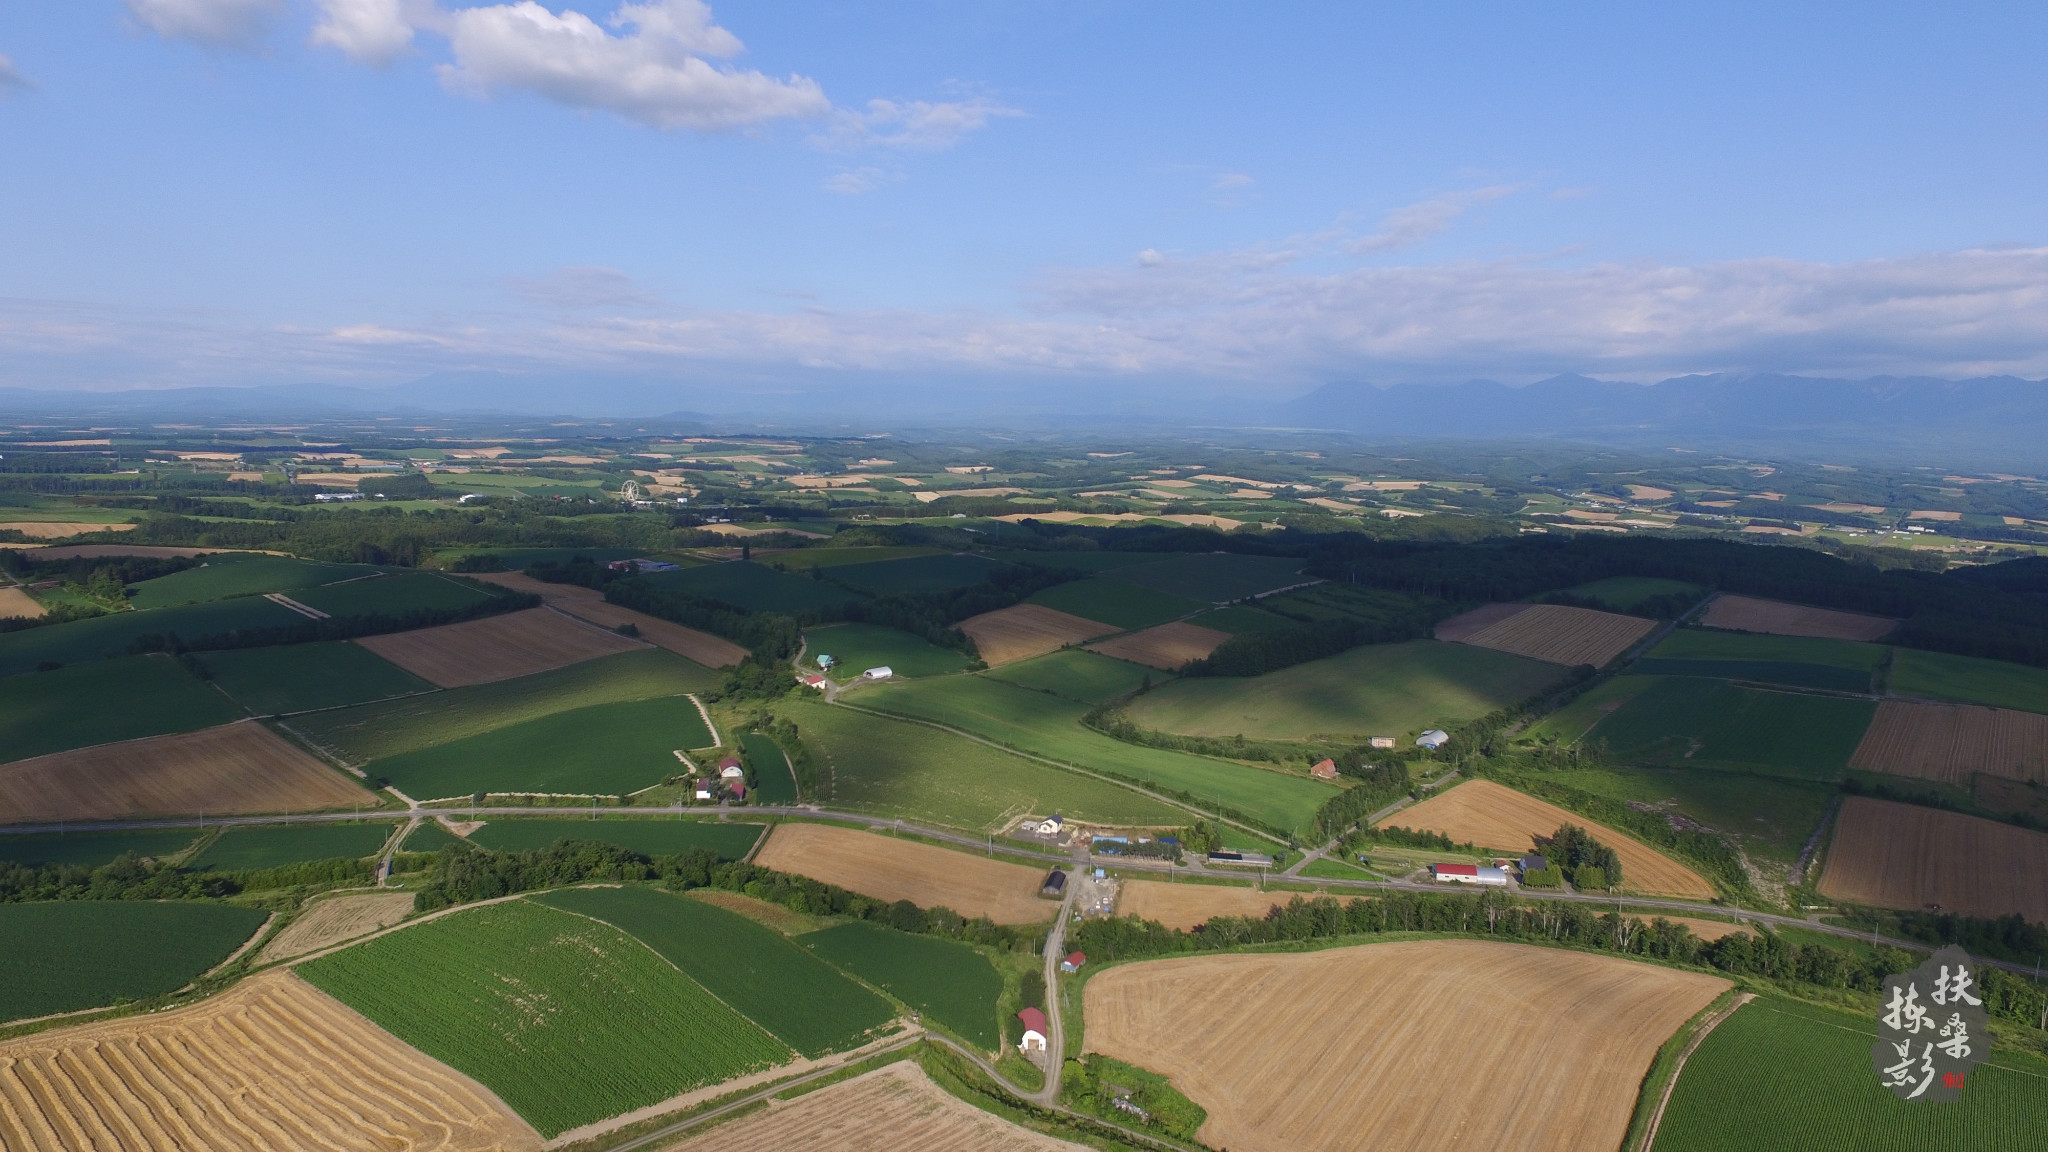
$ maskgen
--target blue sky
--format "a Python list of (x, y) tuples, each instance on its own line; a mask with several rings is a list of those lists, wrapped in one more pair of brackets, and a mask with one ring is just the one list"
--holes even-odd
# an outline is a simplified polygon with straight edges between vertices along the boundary
[(1095, 3), (469, 3), (446, 0), (0, 0), (0, 386), (107, 388), (318, 381), (388, 385), (449, 369), (623, 374), (650, 380), (829, 380), (839, 371), (978, 379), (1102, 380), (1281, 397), (1329, 380), (1531, 379), (1565, 370), (1630, 380), (1693, 371), (2048, 375), (2048, 13), (2038, 6)]

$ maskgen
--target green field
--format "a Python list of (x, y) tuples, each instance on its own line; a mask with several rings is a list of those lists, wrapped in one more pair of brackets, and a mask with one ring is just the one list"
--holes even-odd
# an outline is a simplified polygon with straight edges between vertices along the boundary
[(715, 687), (719, 680), (709, 670), (665, 650), (653, 648), (620, 653), (529, 676), (294, 718), (291, 727), (350, 763), (358, 763), (464, 739), (534, 719), (607, 702), (643, 700)]
[(1015, 814), (1062, 812), (1075, 819), (1147, 826), (1181, 826), (1190, 819), (1184, 812), (1109, 783), (1087, 778), (932, 728), (809, 701), (794, 701), (778, 706), (778, 713), (797, 724), (816, 764), (823, 803), (973, 831), (991, 830)]
[(1414, 734), (1431, 727), (1450, 728), (1526, 698), (1559, 681), (1558, 666), (1474, 646), (1419, 640), (1395, 644), (1362, 646), (1334, 656), (1251, 678), (1198, 677), (1179, 680), (1139, 697), (1130, 708), (1133, 720), (1145, 728), (1194, 735), (1299, 740), (1314, 735), (1357, 736)]
[(777, 552), (764, 561), (772, 566), (797, 571), (813, 568), (834, 568), (851, 565), (864, 565), (915, 557), (943, 555), (948, 550), (929, 546), (854, 546), (842, 547), (829, 544), (788, 552)]
[(990, 678), (1053, 694), (1083, 703), (1098, 704), (1135, 690), (1149, 679), (1156, 681), (1168, 679), (1165, 673), (1077, 648), (1071, 648), (998, 667), (985, 674)]
[(1203, 803), (1222, 804), (1282, 830), (1305, 827), (1318, 807), (1335, 793), (1332, 787), (1305, 777), (1281, 774), (1194, 755), (1123, 743), (1080, 724), (1087, 706), (977, 675), (880, 686), (861, 695), (860, 706), (933, 720), (1050, 759), (1193, 795)]
[(1676, 580), (1645, 577), (1611, 577), (1564, 589), (1568, 594), (1598, 601), (1614, 612), (1629, 613), (1645, 600), (1675, 594), (1685, 594), (1696, 598), (1704, 594), (1704, 589), (1696, 585)]
[(131, 611), (0, 634), (0, 677), (34, 670), (44, 661), (67, 665), (127, 654), (131, 643), (143, 635), (175, 633), (188, 641), (241, 629), (286, 627), (306, 623), (306, 617), (260, 597), (242, 597), (223, 601), (145, 611)]
[[(624, 548), (508, 547), (458, 547), (446, 549), (436, 555), (437, 562), (450, 563), (464, 556), (495, 556), (507, 570), (520, 570), (541, 561), (562, 564), (581, 556), (601, 563), (644, 556), (645, 551)], [(684, 564), (696, 563), (690, 560), (676, 560)]]
[(902, 595), (946, 591), (982, 583), (999, 564), (979, 556), (964, 554), (941, 554), (835, 567), (830, 574), (835, 579), (875, 595)]
[(805, 1056), (814, 1058), (861, 1045), (872, 1031), (892, 1021), (896, 1012), (887, 1002), (771, 929), (707, 903), (642, 887), (569, 889), (537, 897), (552, 906), (606, 921), (640, 940), (709, 990), (714, 996)]
[(1614, 758), (1637, 764), (1731, 769), (1810, 780), (1837, 781), (1876, 709), (1872, 701), (1735, 687), (1724, 680), (1685, 677), (1645, 677), (1655, 680), (1594, 726), (1586, 738), (1603, 744)]
[(1029, 602), (1122, 629), (1136, 629), (1168, 622), (1201, 610), (1208, 606), (1206, 602), (1095, 576), (1041, 590), (1028, 598)]
[(543, 849), (562, 839), (600, 841), (651, 857), (676, 855), (698, 848), (713, 850), (723, 860), (743, 859), (760, 837), (764, 825), (639, 817), (596, 818), (493, 818), (469, 836), (471, 842), (498, 852)]
[(673, 750), (707, 747), (713, 742), (696, 707), (686, 696), (600, 704), (539, 717), (433, 747), (370, 761), (365, 770), (419, 801), (464, 796), (479, 792), (504, 792), (611, 795), (634, 792), (657, 784), (682, 770)]
[(855, 678), (866, 668), (888, 665), (896, 675), (913, 677), (943, 674), (967, 668), (972, 662), (964, 652), (935, 646), (911, 634), (872, 624), (850, 623), (807, 629), (805, 633), (809, 655), (828, 654), (834, 657), (833, 679), (843, 681)]
[(460, 840), (433, 819), (421, 820), (401, 843), (399, 850), (410, 853), (423, 853), (438, 852)]
[(1633, 666), (1632, 671), (1648, 675), (1686, 675), (1726, 678), (1868, 694), (1873, 677), (1889, 650), (1883, 645), (1830, 639), (1677, 629)]
[(273, 592), (289, 592), (373, 574), (382, 570), (368, 565), (323, 563), (251, 553), (210, 555), (201, 566), (133, 585), (129, 598), (135, 609), (146, 610)]
[(1256, 608), (1233, 605), (1202, 613), (1190, 619), (1190, 623), (1228, 633), (1234, 636), (1274, 631), (1296, 626), (1300, 623)]
[(161, 995), (177, 990), (220, 963), (251, 936), (267, 917), (261, 910), (223, 904), (146, 901), (64, 901), (66, 902), (0, 904), (0, 1021), (13, 1021)]
[(1712, 1032), (1686, 1062), (1656, 1137), (1656, 1152), (1718, 1152), (1734, 1148), (1764, 1152), (1919, 1152), (1935, 1149), (2017, 1149), (2039, 1147), (2048, 1125), (2048, 1060), (2004, 1051), (1993, 1052), (1969, 1074), (1959, 1101), (1945, 1105), (1900, 1101), (1881, 1085), (1871, 1066), (1870, 1050), (1877, 1037), (1873, 1018), (1769, 996), (1747, 1003)]
[(1547, 771), (1543, 780), (1626, 803), (1650, 804), (1736, 839), (1751, 858), (1791, 866), (1818, 823), (1837, 789), (1827, 783), (1728, 772), (1710, 768), (1601, 767)]
[(1156, 562), (1161, 558), (1159, 553), (1104, 551), (1024, 551), (998, 549), (981, 554), (1005, 564), (1027, 564), (1050, 569), (1069, 569), (1092, 573), (1108, 571), (1131, 566)]
[(1174, 595), (1212, 603), (1231, 601), (1309, 580), (1300, 572), (1304, 562), (1298, 558), (1250, 556), (1228, 553), (1199, 553), (1179, 555), (1150, 563), (1116, 568), (1103, 577)]
[(332, 616), (399, 616), (407, 613), (461, 609), (486, 601), (494, 596), (474, 583), (438, 573), (412, 572), (342, 582), (291, 594), (291, 599)]
[(1660, 678), (1622, 675), (1599, 683), (1575, 698), (1563, 707), (1541, 718), (1522, 733), (1529, 740), (1552, 740), (1566, 744), (1578, 743), (1596, 725), (1627, 702), (1658, 684)]
[(1002, 1042), (995, 1009), (1003, 988), (1003, 980), (989, 960), (965, 944), (929, 936), (912, 935), (864, 922), (854, 922), (797, 937), (797, 941), (831, 964), (883, 990), (982, 1049), (993, 1052)]
[(741, 561), (703, 566), (677, 572), (655, 573), (642, 577), (657, 587), (677, 590), (689, 595), (716, 600), (752, 611), (793, 613), (830, 610), (861, 599), (859, 595), (826, 582), (779, 571), (757, 562)]
[(297, 973), (414, 1047), (479, 1080), (546, 1137), (785, 1061), (792, 1055), (786, 1047), (713, 997), (650, 949), (607, 925), (521, 899), (471, 910), (408, 928), (298, 966)]
[(1889, 684), (1891, 692), (1898, 695), (2048, 713), (2048, 670), (1986, 659), (1901, 648), (1896, 651)]
[(743, 759), (753, 770), (756, 780), (754, 797), (761, 803), (776, 805), (792, 805), (799, 801), (795, 775), (779, 744), (767, 734), (750, 732), (738, 736)]
[(263, 869), (310, 861), (340, 858), (364, 858), (379, 851), (399, 825), (388, 820), (365, 824), (339, 823), (233, 828), (226, 831), (186, 867), (194, 871), (235, 871)]
[(209, 727), (240, 719), (245, 713), (231, 701), (199, 680), (169, 656), (153, 655), (94, 662), (0, 680), (0, 763), (86, 746)]
[(0, 837), (0, 861), (27, 866), (53, 864), (95, 867), (108, 863), (124, 853), (132, 852), (141, 857), (162, 858), (175, 855), (191, 845), (198, 836), (192, 830), (140, 830), (130, 831), (83, 833), (41, 833), (29, 835)]
[(435, 690), (435, 686), (387, 661), (366, 648), (345, 640), (210, 652), (196, 656), (216, 686), (254, 714), (268, 715), (347, 706)]

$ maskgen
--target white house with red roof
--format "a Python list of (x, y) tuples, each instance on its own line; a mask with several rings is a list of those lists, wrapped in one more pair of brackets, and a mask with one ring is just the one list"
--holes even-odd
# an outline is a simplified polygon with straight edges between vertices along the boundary
[(1060, 966), (1062, 972), (1071, 973), (1077, 972), (1086, 962), (1086, 955), (1078, 950), (1070, 953), (1065, 957)]

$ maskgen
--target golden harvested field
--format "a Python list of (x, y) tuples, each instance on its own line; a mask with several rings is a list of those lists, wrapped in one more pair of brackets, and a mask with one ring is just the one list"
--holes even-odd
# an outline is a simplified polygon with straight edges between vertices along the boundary
[(1594, 823), (1570, 811), (1490, 781), (1473, 779), (1391, 815), (1384, 824), (1442, 833), (1456, 841), (1516, 854), (1532, 851), (1533, 836), (1550, 836), (1566, 822), (1583, 827), (1602, 843), (1614, 849), (1621, 859), (1626, 891), (1707, 899), (1716, 895), (1711, 885), (1695, 872), (1621, 832)]
[(122, 1152), (322, 1150), (437, 1152), (538, 1151), (541, 1138), (482, 1086), (411, 1048), (286, 972), (257, 975), (215, 998), (182, 1010), (36, 1034), (0, 1045), (0, 1146), (12, 1152)]
[(134, 529), (137, 525), (121, 523), (34, 521), (0, 522), (0, 530), (15, 530), (32, 539), (54, 539), (101, 531), (126, 531)]
[(1879, 640), (1896, 628), (1897, 620), (1744, 596), (1723, 594), (1715, 597), (1699, 620), (1705, 627), (1758, 633), (1865, 641)]
[(597, 589), (582, 585), (540, 581), (521, 572), (486, 572), (465, 574), (468, 578), (486, 582), (515, 591), (539, 596), (548, 603), (595, 600), (602, 601), (603, 593)]
[(1496, 603), (1482, 606), (1469, 612), (1444, 620), (1436, 625), (1433, 634), (1435, 639), (1447, 642), (1463, 642), (1483, 630), (1523, 611), (1529, 605), (1505, 603)]
[(256, 722), (244, 721), (193, 732), (141, 739), (45, 755), (0, 766), (0, 823), (38, 823), (157, 816), (281, 813), (376, 805), (378, 798), (364, 787)]
[(1250, 887), (1134, 880), (1126, 880), (1121, 885), (1116, 911), (1118, 915), (1133, 915), (1177, 929), (1188, 930), (1217, 916), (1263, 917), (1274, 905), (1285, 905), (1294, 894), (1259, 891)]
[(776, 827), (755, 863), (890, 901), (909, 900), (923, 907), (944, 906), (969, 917), (985, 915), (998, 923), (1019, 924), (1051, 920), (1059, 905), (1037, 896), (1046, 871), (870, 832), (826, 825), (786, 823)]
[(950, 1152), (1082, 1152), (1085, 1146), (1059, 1141), (1013, 1124), (953, 1097), (935, 1085), (913, 1061), (900, 1061), (745, 1117), (668, 1148), (666, 1152), (900, 1152), (929, 1149)]
[(46, 614), (46, 608), (30, 596), (23, 589), (13, 586), (0, 587), (0, 617), (27, 618), (36, 618)]
[(1012, 662), (1054, 651), (1067, 645), (1118, 631), (1115, 627), (1038, 605), (1020, 604), (1012, 607), (976, 616), (960, 623), (958, 627), (974, 640), (983, 660), (991, 666)]
[(410, 892), (341, 894), (310, 902), (293, 922), (266, 944), (258, 958), (258, 963), (267, 963), (307, 954), (337, 943), (398, 923), (412, 911), (414, 899)]
[(1085, 646), (1089, 650), (1116, 658), (1174, 672), (1190, 661), (1205, 658), (1230, 637), (1229, 633), (1184, 622), (1172, 622)]
[(1584, 665), (1605, 666), (1653, 630), (1656, 622), (1641, 618), (1563, 605), (1532, 604), (1463, 638), (1464, 643), (1569, 666)]
[(1818, 889), (1825, 895), (1850, 902), (1907, 910), (1933, 909), (1982, 917), (1995, 917), (2017, 912), (2036, 922), (2048, 922), (2048, 885), (2038, 880), (2048, 873), (2048, 834), (1942, 810), (1851, 796), (1844, 801)]
[(2048, 783), (2048, 717), (2031, 712), (1966, 705), (1924, 703), (1888, 699), (1880, 702), (1874, 719), (1848, 763), (1851, 768), (1941, 781), (1969, 788), (1975, 772), (2013, 780)]
[(444, 688), (486, 683), (527, 675), (642, 646), (634, 641), (544, 607), (508, 613), (467, 622), (357, 639), (358, 643), (408, 671)]
[(1312, 1152), (1468, 1149), (1508, 1152), (1618, 1148), (1625, 1134), (1641, 1082), (1660, 1044), (1730, 985), (1723, 979), (1604, 956), (1492, 941), (1444, 940), (1383, 943), (1302, 954), (1241, 954), (1167, 959), (1119, 966), (1094, 975), (1085, 988), (1086, 1049), (1166, 1075), (1209, 1114), (1199, 1136), (1207, 1146), (1241, 1152)]

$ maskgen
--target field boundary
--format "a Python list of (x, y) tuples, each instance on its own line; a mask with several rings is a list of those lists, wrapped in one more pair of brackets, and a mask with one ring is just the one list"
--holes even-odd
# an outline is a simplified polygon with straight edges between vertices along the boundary
[(1696, 1025), (1692, 1035), (1678, 1054), (1657, 1105), (1649, 1119), (1636, 1152), (1651, 1152), (1661, 1121), (1687, 1061), (1691, 1055), (1718, 1026), (1743, 1006), (1756, 998), (1753, 993), (1741, 992), (1719, 1010), (1713, 1010)]
[(721, 738), (709, 712), (702, 700), (694, 693), (684, 693), (698, 711), (711, 737), (712, 743), (706, 747), (719, 748), (724, 746)]

